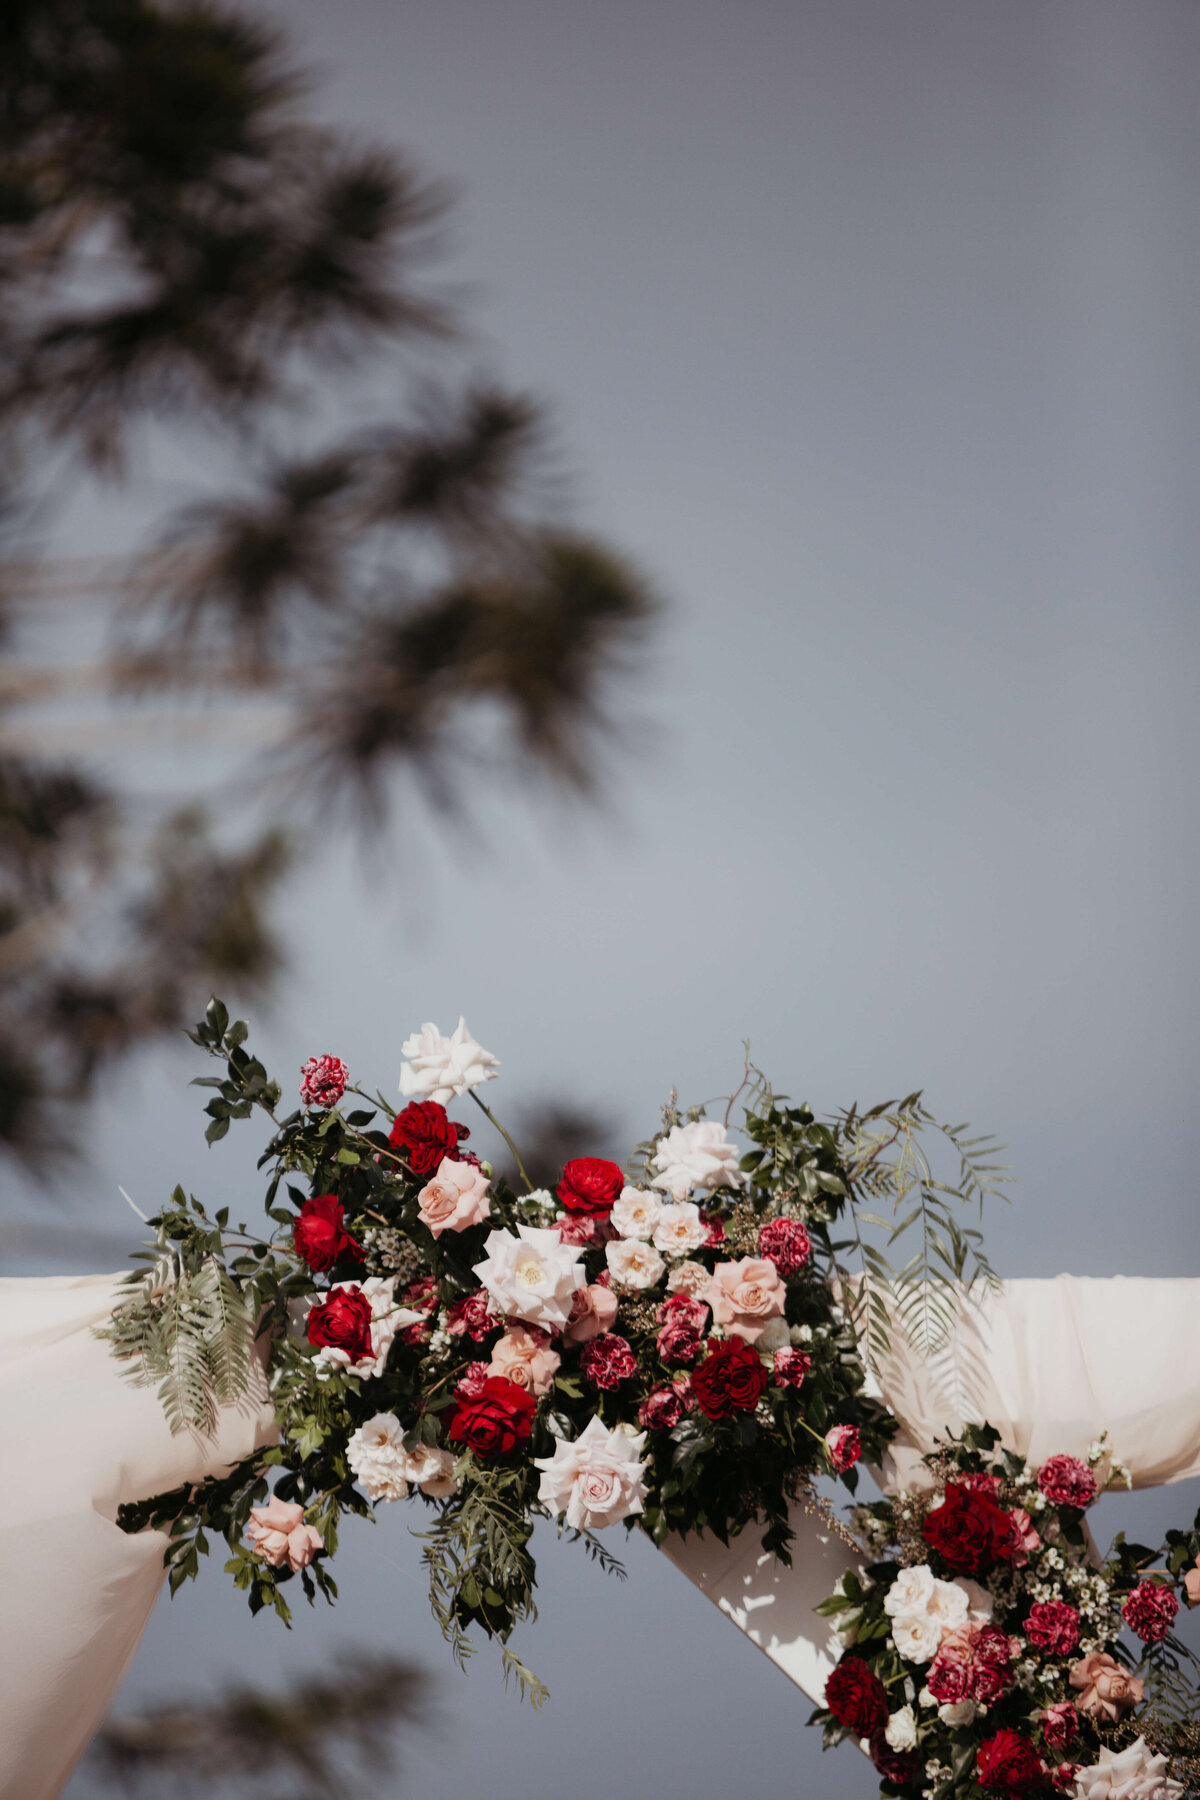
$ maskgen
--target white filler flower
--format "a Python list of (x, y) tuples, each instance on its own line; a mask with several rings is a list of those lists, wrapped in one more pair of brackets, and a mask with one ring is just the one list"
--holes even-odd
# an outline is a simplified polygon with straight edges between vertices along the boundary
[(642, 1511), (646, 1491), (642, 1478), (646, 1465), (638, 1459), (645, 1440), (645, 1433), (632, 1435), (618, 1426), (610, 1431), (594, 1416), (576, 1441), (557, 1440), (553, 1457), (533, 1461), (542, 1472), (538, 1498), (553, 1514), (565, 1514), (569, 1528), (596, 1531)]
[(493, 1230), (485, 1241), (486, 1260), (474, 1266), (474, 1272), (495, 1303), (496, 1310), (512, 1317), (559, 1330), (569, 1323), (575, 1291), (588, 1285), (585, 1265), (577, 1261), (574, 1247), (563, 1245), (557, 1231), (520, 1225), (515, 1236), (505, 1231)]
[(461, 1016), (458, 1025), (451, 1037), (443, 1037), (435, 1024), (426, 1022), (420, 1031), (402, 1042), (402, 1055), (409, 1060), (402, 1064), (399, 1087), (401, 1096), (435, 1101), (443, 1105), (467, 1091), (494, 1077), (500, 1064), (471, 1037), (464, 1020)]
[(711, 1190), (721, 1186), (740, 1186), (742, 1179), (738, 1167), (737, 1147), (728, 1141), (724, 1125), (716, 1121), (699, 1120), (688, 1124), (675, 1126), (658, 1145), (653, 1164), (660, 1172), (653, 1178), (652, 1186), (666, 1191), (676, 1200), (684, 1200), (691, 1189)]

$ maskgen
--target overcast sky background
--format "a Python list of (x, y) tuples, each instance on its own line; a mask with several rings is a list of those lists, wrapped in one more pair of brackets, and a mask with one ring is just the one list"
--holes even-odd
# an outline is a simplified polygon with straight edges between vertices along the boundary
[[(450, 259), (496, 367), (550, 399), (570, 458), (574, 514), (641, 558), (669, 605), (629, 701), (625, 751), (605, 815), (540, 812), (501, 789), (480, 791), (478, 835), (409, 848), (374, 875), (352, 856), (323, 859), (289, 893), (293, 978), (257, 1037), (286, 1078), (310, 1052), (337, 1051), (368, 1081), (395, 1084), (401, 1039), (424, 1019), (467, 1022), (504, 1065), (490, 1096), (503, 1113), (551, 1092), (597, 1103), (640, 1139), (673, 1083), (688, 1100), (729, 1091), (746, 1037), (777, 1086), (826, 1108), (924, 1087), (936, 1110), (998, 1132), (1021, 1179), (1010, 1210), (987, 1221), (993, 1258), (1009, 1274), (1197, 1274), (1194, 1102), (1197, 1040), (1196, 640), (1200, 14), (1191, 4), (816, 0), (686, 3), (289, 0), (273, 9), (322, 76), (318, 104), (330, 119), (403, 144), (462, 187)], [(838, 1796), (870, 1791), (850, 1752), (822, 1760), (805, 1701), (638, 1539), (625, 1592), (551, 1540), (544, 1548), (545, 1616), (521, 1646), (555, 1693), (541, 1719), (504, 1697), (487, 1651), (464, 1680), (438, 1642), (402, 1519), (390, 1518), (338, 1557), (343, 1603), (284, 1632), (248, 1617), (218, 1575), (156, 1614), (120, 1703), (126, 1706), (239, 1670), (269, 1683), (351, 1641), (411, 1650), (437, 1679), (443, 1725), (412, 1744), (405, 1792), (486, 1783), (498, 1800), (567, 1788), (577, 1800), (623, 1791), (711, 1800), (750, 1787)], [(118, 1181), (148, 1210), (176, 1180), (253, 1215), (250, 1143), (204, 1151), (187, 1053), (149, 1058), (98, 1110), (95, 1165), (78, 1184), (89, 1227), (123, 1231)], [(120, 515), (80, 503), (63, 548), (104, 542)], [(1196, 1507), (1180, 1490), (1137, 1503), (1140, 1533)], [(149, 459), (140, 501), (180, 489), (181, 469)]]

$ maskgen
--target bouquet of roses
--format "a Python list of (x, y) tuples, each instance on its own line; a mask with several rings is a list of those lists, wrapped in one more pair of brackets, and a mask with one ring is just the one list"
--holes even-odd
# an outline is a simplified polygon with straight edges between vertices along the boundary
[[(925, 1800), (1064, 1792), (1085, 1800), (1177, 1800), (1200, 1772), (1194, 1660), (1170, 1630), (1180, 1604), (1176, 1589), (1184, 1563), (1200, 1549), (1196, 1534), (1175, 1533), (1163, 1553), (1119, 1540), (1106, 1563), (1096, 1553), (1084, 1517), (1106, 1486), (1125, 1475), (1099, 1440), (1084, 1460), (1054, 1454), (1037, 1469), (1000, 1447), (997, 1432), (974, 1426), (926, 1459), (934, 1486), (854, 1509), (854, 1524), (874, 1561), (847, 1576), (817, 1611), (834, 1619), (846, 1650), (827, 1682), (824, 1708), (813, 1716), (830, 1744), (851, 1736), (867, 1747), (887, 1794), (923, 1795)], [(1200, 1564), (1181, 1584), (1189, 1605), (1200, 1599)]]

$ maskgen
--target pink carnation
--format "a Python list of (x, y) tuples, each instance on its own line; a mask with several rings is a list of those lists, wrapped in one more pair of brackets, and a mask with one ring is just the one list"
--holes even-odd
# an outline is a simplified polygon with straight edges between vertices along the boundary
[(849, 1470), (858, 1460), (861, 1448), (859, 1432), (856, 1427), (848, 1425), (839, 1425), (830, 1429), (826, 1434), (825, 1439), (834, 1469), (841, 1473)]
[(490, 1296), (481, 1289), (456, 1302), (448, 1309), (446, 1327), (447, 1332), (453, 1336), (468, 1335), (473, 1341), (482, 1342), (494, 1331), (500, 1328), (502, 1321), (489, 1312)]
[(707, 1231), (707, 1236), (703, 1248), (718, 1249), (724, 1244), (726, 1237), (726, 1232), (723, 1220), (718, 1216), (701, 1210), (700, 1218)]
[(981, 1472), (969, 1472), (955, 1478), (957, 1485), (968, 1491), (979, 1493), (994, 1501), (998, 1498), (1001, 1480), (997, 1476)]
[(703, 1302), (683, 1292), (676, 1292), (668, 1297), (658, 1308), (656, 1318), (660, 1327), (668, 1325), (701, 1333), (707, 1329), (710, 1308)]
[(657, 1335), (657, 1348), (660, 1359), (669, 1366), (693, 1364), (697, 1359), (703, 1348), (705, 1340), (701, 1333), (687, 1325), (672, 1322), (664, 1326)]
[(1080, 1635), (1080, 1616), (1075, 1608), (1060, 1600), (1033, 1604), (1025, 1626), (1025, 1633), (1031, 1643), (1056, 1656), (1066, 1657), (1076, 1650)]
[(938, 1704), (955, 1705), (973, 1696), (973, 1670), (971, 1662), (962, 1655), (939, 1652), (929, 1668), (926, 1679), (926, 1685)]
[(1165, 1638), (1178, 1611), (1179, 1603), (1174, 1593), (1169, 1589), (1151, 1581), (1142, 1581), (1130, 1594), (1122, 1609), (1122, 1616), (1125, 1622), (1144, 1643), (1156, 1643)]
[(811, 1260), (811, 1244), (805, 1225), (796, 1219), (778, 1218), (766, 1223), (759, 1232), (758, 1241), (759, 1255), (773, 1262), (780, 1276), (787, 1277), (797, 1272)]
[(586, 1344), (581, 1354), (580, 1365), (585, 1378), (600, 1390), (611, 1390), (636, 1373), (636, 1364), (629, 1342), (618, 1334), (606, 1332)]
[(1082, 1510), (1090, 1506), (1097, 1496), (1098, 1488), (1096, 1477), (1084, 1463), (1068, 1455), (1056, 1455), (1049, 1458), (1038, 1471), (1038, 1485), (1042, 1493), (1054, 1504), (1073, 1507)]
[(334, 1107), (344, 1094), (349, 1081), (349, 1068), (340, 1058), (328, 1054), (310, 1058), (301, 1068), (300, 1096), (303, 1106), (325, 1110)]
[(811, 1356), (796, 1348), (783, 1348), (775, 1353), (773, 1367), (776, 1382), (781, 1386), (799, 1388), (810, 1370), (812, 1363)]
[(683, 1396), (672, 1386), (655, 1388), (642, 1403), (638, 1413), (638, 1422), (643, 1428), (653, 1430), (669, 1430), (679, 1423), (686, 1411)]
[(482, 1393), (490, 1374), (489, 1364), (477, 1360), (468, 1363), (453, 1390), (456, 1397), (464, 1401), (476, 1398)]

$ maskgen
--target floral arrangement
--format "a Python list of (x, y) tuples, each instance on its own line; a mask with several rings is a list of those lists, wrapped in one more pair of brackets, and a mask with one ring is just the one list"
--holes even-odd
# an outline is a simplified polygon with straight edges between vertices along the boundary
[(1160, 1552), (1119, 1540), (1103, 1563), (1089, 1535), (1085, 1514), (1108, 1485), (1128, 1478), (1100, 1440), (1083, 1460), (1056, 1454), (1036, 1468), (1001, 1447), (994, 1429), (975, 1425), (927, 1458), (931, 1486), (854, 1509), (853, 1521), (872, 1562), (847, 1576), (817, 1611), (834, 1620), (845, 1648), (813, 1722), (823, 1725), (827, 1745), (851, 1737), (866, 1747), (881, 1778), (881, 1793), (936, 1799), (1067, 1793), (1081, 1800), (1178, 1800), (1200, 1777), (1199, 1666), (1171, 1631), (1181, 1600), (1200, 1604), (1200, 1535), (1173, 1532)]
[[(357, 1087), (338, 1056), (314, 1056), (302, 1069), (297, 1108), (280, 1116), (281, 1089), (246, 1048), (247, 1028), (215, 1000), (191, 1037), (225, 1068), (207, 1079), (210, 1144), (256, 1113), (271, 1122), (263, 1156), (271, 1234), (261, 1237), (178, 1191), (152, 1221), (157, 1237), (105, 1333), (135, 1379), (156, 1382), (173, 1428), (210, 1429), (218, 1406), (246, 1393), (254, 1349), (265, 1362), (279, 1439), (223, 1477), (121, 1509), (124, 1529), (166, 1528), (171, 1591), (196, 1573), (212, 1532), (229, 1544), (228, 1571), (255, 1611), (270, 1606), (288, 1620), (287, 1588), (335, 1596), (330, 1566), (342, 1517), (398, 1501), (418, 1508), (434, 1613), (461, 1660), (474, 1624), (502, 1644), (506, 1669), (535, 1700), (545, 1691), (506, 1643), (515, 1624), (534, 1615), (533, 1521), (546, 1516), (614, 1571), (621, 1567), (597, 1534), (635, 1523), (660, 1544), (669, 1534), (711, 1530), (724, 1540), (757, 1519), (767, 1548), (787, 1561), (792, 1506), (829, 1507), (813, 1490), (816, 1477), (835, 1474), (853, 1491), (860, 1459), (877, 1460), (895, 1426), (865, 1390), (862, 1335), (880, 1328), (861, 1309), (846, 1259), (858, 1250), (875, 1271), (883, 1257), (860, 1233), (860, 1201), (890, 1200), (933, 1232), (899, 1277), (926, 1281), (935, 1252), (948, 1284), (989, 1277), (974, 1231), (958, 1231), (954, 1204), (981, 1199), (990, 1179), (976, 1146), (948, 1133), (961, 1162), (958, 1186), (935, 1180), (916, 1142), (931, 1121), (919, 1097), (822, 1123), (807, 1106), (788, 1106), (746, 1065), (740, 1147), (724, 1121), (666, 1106), (660, 1130), (625, 1165), (584, 1153), (564, 1164), (551, 1192), (528, 1183), (516, 1146), (478, 1094), (499, 1068), (462, 1022), (448, 1037), (428, 1023), (403, 1043), (397, 1108)], [(470, 1149), (470, 1129), (448, 1110), (469, 1098), (508, 1142), (517, 1174), (511, 1184)]]

